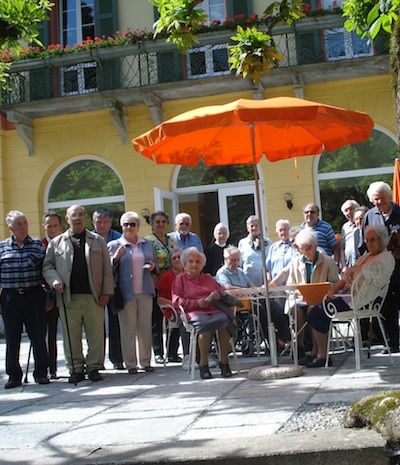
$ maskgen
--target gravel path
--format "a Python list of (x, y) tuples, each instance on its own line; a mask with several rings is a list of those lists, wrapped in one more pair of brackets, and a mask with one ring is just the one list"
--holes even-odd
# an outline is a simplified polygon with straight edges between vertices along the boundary
[(307, 404), (302, 407), (290, 418), (288, 422), (279, 429), (277, 433), (302, 432), (308, 432), (336, 428), (343, 428), (342, 420), (343, 420), (346, 410), (349, 408), (349, 404), (341, 403), (324, 403), (322, 404)]

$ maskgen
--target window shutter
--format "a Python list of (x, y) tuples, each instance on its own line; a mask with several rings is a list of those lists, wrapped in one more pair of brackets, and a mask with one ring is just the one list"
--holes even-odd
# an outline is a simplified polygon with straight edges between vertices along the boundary
[[(31, 101), (36, 100), (47, 99), (51, 98), (52, 93), (51, 82), (51, 71), (48, 67), (44, 69), (29, 71), (29, 81), (30, 99)], [(45, 20), (40, 23), (37, 28), (39, 35), (39, 39), (45, 46), (49, 45), (49, 21)], [(22, 101), (26, 100), (25, 96)]]
[[(118, 28), (118, 12), (117, 8), (118, 2), (111, 0), (95, 0), (95, 34), (97, 37), (106, 36), (112, 36)], [(120, 60), (116, 58), (114, 59), (102, 61), (98, 68), (97, 74), (98, 78), (98, 90), (101, 91), (120, 88)]]
[[(182, 80), (182, 57), (178, 50), (174, 49), (166, 52), (157, 52), (157, 59), (158, 83), (176, 82)], [(159, 14), (157, 8), (154, 7), (154, 22), (159, 18)]]
[(252, 1), (252, 0), (228, 0), (228, 10), (227, 14), (228, 18), (233, 18), (238, 15), (243, 14), (244, 14), (248, 17), (249, 16), (253, 13), (252, 9), (253, 8)]

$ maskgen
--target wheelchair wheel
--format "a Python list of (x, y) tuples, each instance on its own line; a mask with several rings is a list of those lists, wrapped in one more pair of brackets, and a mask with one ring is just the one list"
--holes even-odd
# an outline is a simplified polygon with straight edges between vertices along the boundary
[(245, 357), (253, 357), (254, 355), (255, 349), (255, 345), (253, 341), (251, 339), (247, 338), (246, 339), (242, 341), (241, 348), (242, 355)]

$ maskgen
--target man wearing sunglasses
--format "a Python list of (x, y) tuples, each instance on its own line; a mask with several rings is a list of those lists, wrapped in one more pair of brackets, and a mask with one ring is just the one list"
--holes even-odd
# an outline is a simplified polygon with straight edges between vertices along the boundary
[[(74, 205), (68, 208), (65, 219), (70, 227), (67, 231), (53, 239), (48, 246), (43, 266), (43, 275), (49, 285), (56, 291), (57, 305), (60, 309), (60, 316), (62, 323), (65, 356), (70, 373), (69, 382), (75, 384), (84, 380), (86, 371), (91, 381), (99, 381), (103, 378), (99, 372), (103, 365), (104, 353), (104, 308), (114, 290), (112, 271), (106, 244), (101, 236), (86, 229), (87, 213), (81, 205)], [(82, 332), (84, 328), (88, 345), (88, 351), (86, 358), (82, 351)]]

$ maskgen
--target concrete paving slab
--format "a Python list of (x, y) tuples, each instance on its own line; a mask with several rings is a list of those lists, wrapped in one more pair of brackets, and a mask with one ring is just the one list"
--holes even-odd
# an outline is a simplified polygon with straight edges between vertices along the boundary
[[(63, 378), (44, 386), (35, 384), (30, 374), (30, 383), (12, 390), (0, 389), (0, 462), (15, 465), (64, 465), (164, 463), (179, 461), (195, 464), (205, 460), (228, 465), (238, 465), (241, 460), (259, 465), (268, 461), (268, 465), (307, 464), (324, 464), (379, 465), (384, 455), (384, 442), (380, 436), (368, 431), (338, 430), (303, 433), (277, 433), (300, 408), (318, 403), (351, 402), (371, 393), (395, 387), (400, 389), (400, 357), (394, 357), (394, 365), (385, 365), (389, 357), (372, 356), (362, 370), (354, 370), (354, 353), (342, 357), (338, 364), (328, 369), (304, 370), (304, 375), (297, 378), (257, 381), (246, 378), (249, 369), (266, 363), (264, 358), (239, 358), (240, 372), (229, 379), (221, 379), (217, 369), (212, 370), (215, 376), (212, 380), (200, 380), (198, 371), (194, 380), (177, 365), (157, 366), (155, 373), (134, 376), (110, 369), (104, 371), (104, 380), (96, 383), (87, 380), (74, 387)], [(4, 367), (5, 343), (0, 340), (0, 367)], [(29, 342), (24, 338), (21, 349), (21, 361), (28, 352)], [(60, 374), (67, 376), (60, 349)], [(5, 382), (7, 378), (2, 372), (0, 381)]]

